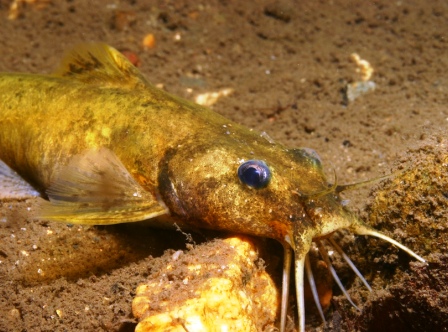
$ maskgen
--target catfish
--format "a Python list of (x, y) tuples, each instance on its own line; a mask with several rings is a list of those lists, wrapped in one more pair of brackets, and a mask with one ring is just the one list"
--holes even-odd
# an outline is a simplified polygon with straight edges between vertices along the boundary
[[(51, 75), (0, 73), (0, 197), (20, 197), (39, 196), (43, 199), (38, 218), (75, 224), (104, 225), (148, 220), (155, 227), (168, 227), (175, 224), (190, 229), (213, 229), (275, 239), (283, 245), (284, 256), (280, 316), (280, 332), (285, 330), (291, 266), (294, 262), (299, 331), (305, 331), (304, 272), (308, 275), (321, 317), (325, 322), (307, 256), (314, 240), (321, 249), (323, 239), (328, 239), (342, 255), (347, 257), (331, 237), (334, 232), (345, 229), (356, 234), (375, 236), (392, 243), (420, 261), (426, 261), (406, 247), (368, 226), (343, 204), (339, 193), (350, 186), (339, 186), (327, 178), (320, 158), (316, 152), (308, 148), (288, 148), (260, 133), (233, 122), (209, 109), (163, 91), (150, 84), (139, 71), (120, 52), (103, 43), (85, 43), (78, 46), (68, 53), (57, 70)], [(341, 285), (325, 251), (320, 250), (336, 282)], [(355, 272), (369, 286), (354, 265), (349, 261)]]

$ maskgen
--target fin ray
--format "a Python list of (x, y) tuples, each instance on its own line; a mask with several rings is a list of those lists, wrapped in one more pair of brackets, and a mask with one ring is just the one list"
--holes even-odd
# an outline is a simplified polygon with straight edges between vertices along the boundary
[(0, 199), (21, 199), (39, 196), (41, 194), (37, 191), (18, 174), (2, 161), (0, 159)]
[(61, 170), (60, 175), (46, 192), (51, 202), (43, 203), (39, 218), (49, 220), (63, 221), (68, 223), (98, 225), (139, 221), (148, 219), (168, 213), (168, 209), (161, 200), (140, 186), (112, 151), (102, 147), (99, 151), (90, 150), (85, 153), (73, 157), (69, 164)]
[(77, 80), (85, 83), (108, 87), (128, 88), (133, 89), (150, 85), (147, 81), (136, 67), (132, 65), (128, 59), (117, 50), (103, 43), (83, 43), (78, 45), (66, 54), (59, 67), (52, 75)]

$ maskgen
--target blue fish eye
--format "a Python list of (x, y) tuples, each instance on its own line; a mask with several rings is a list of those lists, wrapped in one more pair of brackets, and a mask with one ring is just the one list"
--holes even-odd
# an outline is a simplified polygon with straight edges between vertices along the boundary
[(238, 176), (241, 181), (250, 187), (257, 189), (259, 189), (267, 186), (269, 182), (271, 177), (271, 173), (268, 167), (264, 161), (258, 160), (250, 160), (245, 162), (239, 166), (238, 171)]

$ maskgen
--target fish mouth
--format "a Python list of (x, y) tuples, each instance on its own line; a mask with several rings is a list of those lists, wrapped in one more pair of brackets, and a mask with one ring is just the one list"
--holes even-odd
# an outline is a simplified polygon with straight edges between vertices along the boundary
[(311, 226), (296, 222), (291, 234), (286, 236), (284, 247), (283, 284), (282, 289), (280, 327), (280, 331), (285, 332), (287, 301), (289, 290), (289, 278), (292, 261), (294, 255), (294, 265), (298, 318), (298, 332), (305, 332), (305, 315), (304, 282), (306, 274), (315, 303), (322, 321), (326, 324), (325, 316), (320, 302), (316, 284), (309, 258), (309, 253), (314, 242), (322, 259), (325, 263), (333, 279), (349, 302), (358, 310), (360, 310), (353, 301), (338, 276), (325, 246), (331, 246), (339, 256), (343, 258), (353, 271), (361, 280), (368, 290), (373, 290), (353, 262), (338, 244), (333, 236), (338, 230), (345, 229), (355, 234), (373, 236), (384, 240), (398, 247), (419, 261), (426, 263), (424, 259), (400, 243), (368, 226), (353, 213), (348, 210), (342, 203), (333, 185), (332, 188), (320, 195), (313, 195), (304, 200), (305, 211), (307, 219), (311, 220)]

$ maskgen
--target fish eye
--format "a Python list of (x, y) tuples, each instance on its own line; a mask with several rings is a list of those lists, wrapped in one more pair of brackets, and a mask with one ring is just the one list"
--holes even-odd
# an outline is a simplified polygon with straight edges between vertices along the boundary
[(238, 169), (238, 176), (241, 181), (250, 187), (257, 189), (259, 189), (267, 186), (269, 182), (271, 177), (271, 173), (268, 167), (264, 161), (258, 160), (249, 160), (240, 165)]

